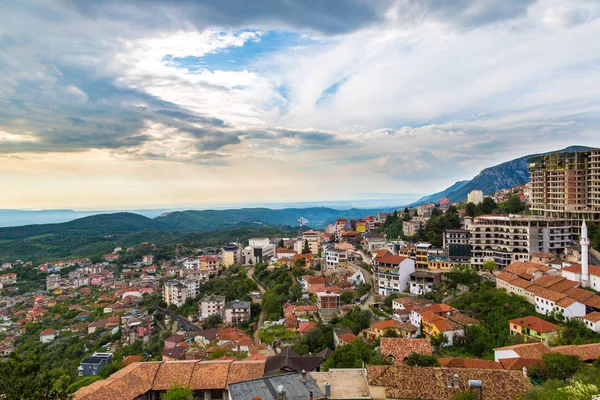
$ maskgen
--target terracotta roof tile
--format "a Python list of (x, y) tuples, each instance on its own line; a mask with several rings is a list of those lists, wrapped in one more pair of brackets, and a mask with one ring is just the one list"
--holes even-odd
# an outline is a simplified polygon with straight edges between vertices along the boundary
[(193, 371), (191, 379), (189, 383), (192, 390), (201, 390), (222, 389), (226, 388), (230, 365), (233, 361), (207, 361), (205, 362), (197, 362)]
[(544, 354), (551, 352), (550, 348), (542, 343), (538, 342), (539, 343), (518, 344), (520, 345), (507, 346), (499, 348), (495, 348), (494, 350), (513, 350), (518, 356), (524, 358), (528, 358), (541, 359)]
[(379, 329), (383, 330), (387, 329), (391, 329), (395, 328), (398, 323), (397, 321), (393, 320), (385, 320), (381, 321), (371, 323), (371, 328)]
[(181, 385), (188, 385), (193, 371), (197, 362), (195, 359), (190, 361), (163, 362), (157, 372), (153, 382), (152, 389), (155, 390), (166, 390), (174, 383)]
[(380, 352), (384, 358), (393, 357), (395, 363), (402, 364), (407, 357), (412, 353), (431, 355), (432, 353), (431, 345), (429, 339), (419, 339), (389, 338), (384, 337), (380, 339)]
[(594, 344), (579, 345), (563, 346), (555, 347), (551, 348), (551, 351), (567, 355), (575, 355), (583, 361), (589, 361), (598, 359), (600, 356), (600, 343), (592, 343)]
[(540, 278), (534, 281), (533, 282), (538, 286), (544, 287), (545, 288), (549, 288), (549, 287), (558, 283), (566, 280), (567, 279), (561, 276), (545, 275)]
[(583, 319), (594, 323), (600, 321), (600, 312), (595, 311), (591, 313), (586, 315)]
[(506, 272), (503, 272), (496, 276), (497, 281), (499, 279), (509, 283), (519, 278), (517, 276)]
[(263, 377), (266, 363), (266, 358), (263, 360), (256, 360), (258, 361), (246, 360), (241, 361), (232, 363), (230, 367), (228, 376), (227, 385), (234, 383), (250, 380), (257, 379)]
[[(468, 391), (468, 380), (481, 380), (485, 389), (485, 400), (504, 400), (521, 396), (532, 387), (531, 381), (519, 371), (508, 371), (496, 369), (471, 369), (395, 366), (382, 366), (370, 365), (366, 367), (369, 385), (385, 387), (386, 398), (402, 399), (415, 398), (437, 400), (449, 400), (462, 391)], [(447, 382), (449, 377), (453, 383), (455, 374), (459, 378), (459, 388), (448, 387)]]
[(525, 316), (527, 317), (518, 318), (510, 320), (508, 324), (514, 324), (523, 327), (529, 328), (534, 330), (539, 333), (552, 332), (556, 331), (560, 329), (560, 327), (556, 325), (544, 320), (534, 316)]
[(522, 371), (523, 367), (528, 368), (532, 366), (539, 367), (542, 371), (544, 366), (543, 360), (539, 359), (525, 358), (516, 357), (518, 358), (511, 358), (503, 359), (499, 360), (504, 369), (511, 370)]
[(567, 297), (567, 295), (560, 293), (552, 291), (552, 290), (547, 289), (545, 290), (540, 292), (536, 294), (536, 296), (553, 302), (556, 302), (561, 299)]
[(487, 360), (463, 358), (451, 357), (449, 358), (439, 358), (438, 361), (441, 367), (464, 368), (491, 369), (504, 369), (502, 365), (498, 362)]

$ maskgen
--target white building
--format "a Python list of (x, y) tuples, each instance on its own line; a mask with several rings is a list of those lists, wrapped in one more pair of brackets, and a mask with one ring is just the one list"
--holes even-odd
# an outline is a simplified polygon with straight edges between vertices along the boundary
[(471, 264), (481, 268), (486, 260), (492, 260), (501, 268), (518, 261), (529, 261), (531, 253), (538, 252), (551, 253), (559, 256), (571, 243), (572, 238), (568, 221), (537, 216), (507, 215), (484, 215), (474, 219), (473, 223), (469, 228), (471, 236), (471, 247), (472, 253)]
[(338, 269), (346, 266), (348, 261), (348, 252), (344, 249), (331, 248), (326, 250), (325, 255), (325, 269), (328, 271), (334, 271)]
[(386, 241), (385, 236), (382, 234), (378, 234), (373, 233), (369, 234), (365, 234), (364, 237), (367, 249), (370, 252), (381, 249), (385, 247), (387, 242)]
[(575, 318), (580, 318), (586, 315), (586, 306), (583, 304), (569, 297), (565, 294), (560, 293), (549, 290), (545, 290), (535, 295), (535, 308), (538, 313), (546, 315), (554, 313), (558, 313), (565, 320), (569, 320)]
[(250, 321), (251, 317), (251, 303), (236, 300), (231, 302), (230, 302), (225, 305), (225, 323), (232, 325), (237, 325), (241, 323), (245, 323)]
[(199, 303), (199, 319), (203, 320), (212, 315), (219, 315), (224, 319), (225, 311), (225, 296), (211, 295), (202, 298)]
[(479, 204), (483, 202), (483, 192), (480, 190), (478, 190), (477, 189), (470, 192), (467, 197), (467, 201), (470, 203), (474, 203), (475, 205)]
[(394, 255), (388, 254), (375, 260), (375, 266), (377, 285), (376, 290), (378, 294), (387, 296), (393, 293), (399, 293), (407, 290), (410, 276), (415, 270), (415, 261), (409, 258)]
[(595, 311), (583, 317), (583, 322), (589, 330), (590, 329), (596, 333), (600, 333), (600, 312)]
[(185, 303), (187, 299), (197, 297), (199, 293), (200, 281), (189, 279), (185, 279), (184, 281), (172, 280), (166, 282), (163, 287), (163, 300), (169, 305), (173, 304), (178, 307), (180, 307)]
[(58, 274), (52, 274), (47, 276), (46, 281), (46, 289), (47, 291), (51, 291), (60, 287), (61, 283), (61, 276)]
[(270, 261), (271, 257), (275, 257), (275, 252), (276, 248), (275, 244), (271, 243), (268, 238), (254, 238), (249, 240), (249, 245), (243, 249), (242, 254), (242, 265), (251, 265)]
[(182, 264), (186, 270), (199, 270), (200, 268), (200, 257), (190, 257), (186, 259), (185, 259)]

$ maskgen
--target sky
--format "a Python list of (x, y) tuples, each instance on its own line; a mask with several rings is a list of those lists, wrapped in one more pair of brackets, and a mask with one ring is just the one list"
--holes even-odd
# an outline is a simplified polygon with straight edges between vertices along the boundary
[(596, 146), (600, 145), (600, 2), (594, 0), (452, 0), (244, 0), (23, 0), (0, 3), (0, 208), (41, 208), (106, 209), (174, 207), (200, 207), (205, 204), (254, 204), (284, 202), (349, 200), (432, 193), (476, 174), (483, 168), (531, 153), (555, 150), (574, 144)]

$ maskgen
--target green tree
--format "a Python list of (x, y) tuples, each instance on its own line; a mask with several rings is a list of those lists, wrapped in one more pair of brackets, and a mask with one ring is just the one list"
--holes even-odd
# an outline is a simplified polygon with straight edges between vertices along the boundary
[(193, 392), (189, 386), (180, 385), (173, 383), (165, 393), (160, 396), (161, 400), (194, 400), (195, 398)]
[(283, 313), (282, 300), (276, 292), (272, 290), (268, 290), (263, 293), (262, 299), (262, 305), (266, 318), (272, 320), (276, 320), (282, 317)]
[(501, 204), (501, 209), (505, 210), (507, 213), (511, 214), (515, 214), (519, 213), (525, 209), (525, 205), (523, 203), (517, 195), (511, 195), (507, 201), (505, 203)]
[(282, 240), (281, 238), (278, 243), (278, 248), (283, 248), (285, 247), (284, 242), (283, 238)]
[(476, 206), (474, 203), (470, 202), (468, 203), (467, 204), (465, 208), (466, 214), (467, 215), (473, 217), (475, 217), (477, 210), (476, 211)]
[(344, 291), (340, 296), (340, 300), (341, 304), (350, 304), (354, 303), (354, 296), (353, 292), (348, 291)]
[(471, 392), (460, 392), (453, 396), (451, 400), (478, 400), (479, 398), (475, 393)]
[(438, 367), (439, 363), (436, 357), (431, 355), (422, 354), (418, 354), (413, 352), (409, 354), (409, 355), (405, 361), (405, 364), (410, 366), (433, 367)]
[(573, 376), (576, 372), (584, 367), (584, 363), (576, 355), (566, 355), (558, 353), (547, 353), (542, 356), (544, 363), (544, 375), (546, 379), (557, 379), (564, 380)]
[(213, 360), (219, 358), (220, 358), (226, 355), (226, 351), (223, 349), (217, 348), (219, 349), (216, 349), (210, 354), (208, 358), (209, 360)]
[(483, 269), (491, 273), (492, 273), (497, 270), (497, 265), (495, 261), (491, 260), (488, 260), (483, 263)]
[(215, 328), (220, 324), (223, 322), (221, 315), (217, 314), (213, 314), (211, 315), (210, 315), (202, 321), (202, 328), (204, 329), (208, 329)]
[(492, 197), (484, 197), (483, 201), (478, 206), (478, 207), (481, 211), (481, 213), (486, 214), (490, 214), (494, 212), (498, 206), (496, 202), (494, 201)]
[(307, 254), (311, 253), (311, 251), (309, 245), (308, 240), (305, 239), (304, 242), (302, 253), (303, 254)]

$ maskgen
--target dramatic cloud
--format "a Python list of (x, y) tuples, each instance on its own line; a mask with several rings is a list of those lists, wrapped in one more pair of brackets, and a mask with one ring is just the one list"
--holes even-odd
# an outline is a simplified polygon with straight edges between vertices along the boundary
[[(16, 194), (23, 193), (26, 204), (18, 204), (17, 197), (6, 197), (0, 207), (114, 207), (129, 205), (157, 204), (171, 205), (174, 193), (186, 192), (178, 204), (345, 198), (362, 193), (426, 193), (475, 175), (482, 168), (519, 156), (576, 144), (596, 145), (600, 123), (600, 40), (600, 3), (592, 0), (468, 0), (446, 1), (423, 0), (255, 1), (132, 0), (126, 1), (24, 0), (0, 5), (0, 184)], [(36, 180), (52, 181), (58, 194), (51, 198), (31, 193)], [(92, 193), (92, 183), (102, 187), (113, 184), (120, 195)], [(89, 188), (87, 197), (79, 192), (81, 187)]]

